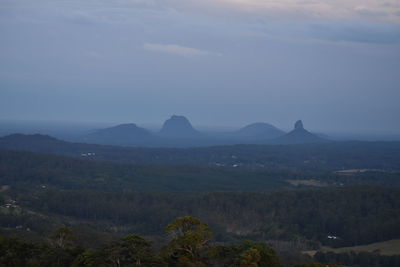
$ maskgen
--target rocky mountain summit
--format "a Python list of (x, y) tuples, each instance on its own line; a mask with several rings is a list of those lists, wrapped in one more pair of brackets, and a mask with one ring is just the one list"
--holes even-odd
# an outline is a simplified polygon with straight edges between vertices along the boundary
[(327, 142), (328, 140), (322, 138), (310, 132), (304, 128), (303, 123), (301, 120), (297, 120), (294, 125), (294, 129), (290, 132), (274, 140), (274, 143), (279, 144), (295, 144), (310, 143), (314, 143)]
[(196, 138), (201, 137), (202, 134), (194, 128), (190, 122), (187, 118), (183, 116), (173, 115), (173, 116), (165, 121), (162, 128), (159, 133), (159, 135), (163, 137), (174, 138)]

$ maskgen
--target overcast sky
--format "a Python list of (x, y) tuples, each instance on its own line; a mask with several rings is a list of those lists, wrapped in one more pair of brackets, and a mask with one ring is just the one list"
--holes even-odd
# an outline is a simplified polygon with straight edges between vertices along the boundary
[(317, 131), (337, 132), (400, 133), (400, 1), (395, 0), (80, 0), (0, 0), (0, 120), (23, 120), (128, 122), (160, 124), (172, 114), (186, 115), (194, 125), (238, 126), (257, 121), (269, 122), (285, 129), (291, 128), (295, 120), (303, 119), (306, 127)]

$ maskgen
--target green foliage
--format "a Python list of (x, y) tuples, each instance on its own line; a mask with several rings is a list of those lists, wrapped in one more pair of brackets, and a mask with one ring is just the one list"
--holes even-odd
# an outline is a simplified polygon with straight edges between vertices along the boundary
[(152, 251), (150, 242), (137, 235), (129, 235), (119, 241), (111, 243), (97, 250), (88, 250), (81, 254), (75, 261), (73, 267), (83, 266), (87, 267), (104, 266), (142, 266), (146, 267), (159, 266), (165, 266), (161, 258), (153, 251)]
[(74, 238), (72, 230), (68, 227), (64, 226), (55, 230), (50, 236), (53, 241), (54, 245), (60, 248), (64, 248), (72, 245), (75, 238)]
[(240, 246), (240, 250), (245, 250), (244, 254), (241, 254), (241, 258), (244, 255), (246, 255), (248, 259), (251, 255), (253, 260), (257, 258), (258, 256), (258, 266), (263, 267), (279, 267), (281, 266), (280, 261), (274, 250), (271, 248), (265, 243), (260, 242), (244, 241)]
[(314, 263), (304, 264), (300, 264), (294, 266), (296, 267), (341, 267), (341, 265), (336, 264), (322, 263), (316, 262), (312, 262)]
[(170, 260), (175, 261), (178, 266), (206, 266), (205, 256), (209, 247), (209, 242), (213, 235), (211, 230), (208, 225), (196, 218), (188, 216), (178, 218), (165, 227), (165, 231), (171, 239), (171, 240), (164, 249), (164, 253)]
[(90, 249), (85, 251), (76, 258), (72, 265), (72, 267), (102, 267), (106, 266), (106, 260), (105, 262), (106, 255), (103, 254), (103, 251), (99, 250)]
[(44, 190), (48, 188), (68, 189), (70, 190), (85, 189), (112, 192), (121, 191), (183, 192), (199, 192), (219, 190), (228, 191), (258, 191), (289, 186), (284, 180), (293, 176), (283, 173), (278, 176), (274, 173), (263, 173), (242, 171), (235, 171), (223, 169), (183, 165), (167, 165), (119, 164), (107, 162), (99, 162), (83, 160), (52, 155), (37, 154), (28, 152), (0, 150), (0, 186), (4, 184), (11, 185), (24, 184)]
[[(50, 155), (43, 155), (26, 152), (0, 151), (0, 185), (11, 185), (8, 189), (0, 192), (0, 231), (17, 232), (20, 236), (41, 235), (48, 236), (48, 231), (63, 225), (83, 225), (91, 230), (71, 233), (71, 229), (62, 227), (52, 235), (53, 245), (47, 244), (2, 241), (1, 266), (55, 266), (70, 266), (74, 260), (75, 266), (117, 266), (125, 262), (150, 266), (163, 266), (163, 261), (144, 239), (136, 236), (113, 242), (108, 241), (130, 233), (160, 236), (163, 226), (175, 218), (187, 215), (199, 217), (213, 227), (217, 241), (234, 241), (246, 239), (257, 241), (270, 240), (307, 240), (332, 246), (351, 246), (396, 238), (400, 238), (400, 204), (399, 173), (378, 171), (347, 175), (332, 173), (331, 168), (343, 163), (343, 168), (354, 167), (374, 166), (376, 157), (368, 153), (372, 151), (379, 152), (375, 168), (399, 166), (393, 160), (399, 151), (387, 144), (370, 144), (367, 155), (360, 160), (356, 159), (364, 148), (359, 143), (348, 146), (326, 146), (328, 155), (319, 154), (322, 147), (306, 146), (311, 150), (301, 151), (301, 146), (280, 148), (259, 146), (192, 149), (187, 150), (188, 161), (182, 160), (182, 150), (134, 150), (145, 154), (137, 156), (147, 161), (161, 163), (191, 163), (203, 166), (121, 164), (80, 160)], [(166, 227), (172, 241), (165, 246), (162, 256), (172, 266), (238, 266), (243, 265), (278, 266), (277, 258), (263, 242), (218, 246), (209, 243), (212, 233), (208, 226), (201, 221), (192, 217), (182, 217)], [(317, 189), (301, 188), (297, 190), (281, 188), (288, 187), (284, 180), (294, 178), (317, 178), (330, 184), (385, 184), (393, 187), (365, 186), (336, 187)], [(243, 164), (238, 170), (203, 167), (217, 160), (228, 165), (239, 159)], [(359, 264), (380, 262), (383, 267), (382, 259), (375, 255), (361, 254)], [(258, 164), (269, 166), (267, 162), (272, 162), (273, 170), (263, 171), (248, 171)], [(300, 159), (313, 158), (317, 152), (312, 167), (303, 168)], [(350, 255), (341, 255), (341, 260), (317, 260), (323, 262), (348, 262)], [(85, 244), (95, 250), (82, 250), (79, 244)], [(164, 192), (195, 192), (198, 194), (173, 194)], [(160, 152), (161, 161), (154, 160), (155, 151)], [(10, 209), (5, 204), (11, 200), (17, 200)], [(358, 152), (345, 155), (352, 146)], [(389, 164), (385, 165), (385, 155), (389, 155)], [(329, 239), (327, 235), (335, 235), (338, 239)], [(211, 190), (218, 190), (223, 192), (203, 193)], [(261, 192), (273, 188), (283, 190)], [(107, 241), (107, 246), (100, 246)]]
[(0, 266), (13, 267), (20, 267), (24, 266), (31, 267), (50, 266), (55, 266), (59, 267), (64, 266), (70, 266), (76, 257), (83, 252), (83, 249), (79, 247), (75, 247), (66, 249), (59, 247), (53, 247), (43, 243), (32, 243), (13, 238), (9, 239), (0, 237)]
[[(315, 190), (291, 190), (261, 193), (242, 193), (224, 192), (199, 195), (177, 195), (153, 193), (125, 192), (121, 193), (86, 191), (71, 191), (50, 189), (29, 191), (16, 191), (15, 198), (23, 211), (28, 210), (35, 211), (16, 215), (0, 214), (0, 227), (16, 227), (20, 225), (33, 231), (41, 233), (47, 228), (57, 226), (53, 221), (61, 221), (67, 218), (87, 223), (90, 228), (109, 230), (111, 225), (125, 230), (119, 232), (123, 235), (131, 233), (158, 235), (162, 234), (162, 226), (178, 217), (188, 215), (199, 217), (213, 227), (217, 240), (222, 241), (246, 238), (256, 240), (314, 240), (330, 246), (348, 246), (372, 243), (400, 237), (400, 189), (396, 188), (372, 187), (349, 187)], [(327, 235), (335, 235), (338, 239), (329, 239)], [(47, 214), (46, 218), (38, 215)]]
[(218, 262), (217, 266), (233, 266), (237, 267), (248, 266), (271, 267), (282, 267), (282, 266), (278, 257), (274, 250), (265, 243), (261, 242), (244, 241), (238, 244), (233, 244), (220, 246), (216, 246), (211, 253), (212, 257)]
[(35, 266), (39, 266), (36, 264), (38, 262), (40, 257), (38, 257), (39, 253), (37, 253), (41, 248), (33, 244), (22, 242), (21, 240), (13, 238), (12, 239), (8, 239), (0, 237), (0, 266), (30, 266), (28, 265)]
[(261, 258), (260, 252), (255, 248), (251, 248), (241, 253), (243, 254), (240, 254), (239, 262), (239, 266), (242, 267), (259, 267), (259, 265)]
[(150, 267), (156, 264), (162, 264), (161, 259), (152, 252), (150, 248), (150, 243), (141, 237), (136, 235), (128, 235), (119, 242), (115, 244), (105, 248), (105, 254), (108, 254), (107, 261), (113, 265), (118, 266), (123, 266), (127, 265), (132, 266), (148, 266)]
[[(58, 267), (106, 267), (113, 266), (117, 267), (128, 266), (159, 267), (199, 267), (203, 266), (226, 267), (282, 267), (276, 252), (264, 242), (244, 241), (240, 243), (218, 244), (211, 243), (212, 233), (208, 225), (194, 217), (186, 216), (177, 219), (166, 226), (165, 231), (171, 238), (169, 242), (163, 246), (162, 250), (155, 249), (148, 240), (140, 236), (131, 234), (117, 241), (110, 242), (97, 249), (87, 249), (75, 244), (59, 245), (59, 243), (29, 242), (20, 239), (0, 237), (0, 266), (11, 267), (39, 267), (43, 266)], [(385, 267), (400, 266), (400, 256), (383, 256), (375, 253), (361, 252), (357, 253), (353, 252), (338, 253), (328, 252), (319, 252), (314, 256), (318, 262), (294, 265), (297, 267), (340, 267), (342, 263), (345, 266), (358, 266), (363, 267), (378, 266)], [(55, 237), (59, 238), (62, 235), (72, 235), (71, 229), (64, 227), (54, 230)], [(160, 242), (156, 247), (162, 247)]]
[[(247, 241), (241, 243), (222, 246), (216, 246), (210, 243), (212, 232), (208, 225), (194, 217), (186, 216), (178, 218), (169, 224), (164, 229), (171, 239), (160, 252), (155, 251), (147, 240), (137, 235), (129, 235), (116, 242), (112, 242), (98, 249), (84, 249), (77, 246), (67, 248), (58, 244), (54, 247), (44, 244), (30, 243), (15, 239), (0, 238), (0, 266), (33, 266), (71, 266), (76, 267), (137, 266), (152, 267), (175, 266), (188, 267), (193, 266), (198, 267), (205, 266), (260, 267), (281, 267), (275, 252), (264, 243), (258, 243)], [(60, 237), (60, 233), (70, 233), (70, 229), (60, 228), (55, 231), (56, 237)]]

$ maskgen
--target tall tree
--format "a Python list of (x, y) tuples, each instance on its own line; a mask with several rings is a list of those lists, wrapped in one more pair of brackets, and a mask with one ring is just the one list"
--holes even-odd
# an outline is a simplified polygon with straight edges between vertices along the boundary
[(206, 266), (207, 259), (206, 255), (209, 247), (209, 242), (213, 235), (211, 230), (207, 224), (194, 217), (188, 216), (184, 216), (176, 219), (165, 228), (165, 232), (170, 236), (171, 240), (164, 249), (164, 255), (167, 255), (170, 261), (175, 261), (178, 266)]

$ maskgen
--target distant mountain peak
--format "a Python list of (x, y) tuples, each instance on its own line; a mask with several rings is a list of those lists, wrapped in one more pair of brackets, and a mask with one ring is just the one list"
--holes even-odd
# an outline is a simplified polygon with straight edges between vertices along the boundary
[(295, 144), (310, 143), (314, 143), (327, 142), (328, 140), (321, 138), (305, 129), (301, 120), (297, 120), (294, 125), (294, 129), (290, 132), (274, 140), (274, 143), (283, 144)]
[(113, 127), (107, 128), (109, 129), (113, 128), (114, 129), (135, 129), (140, 128), (134, 123), (124, 123), (126, 124), (121, 124)]
[(175, 122), (173, 121), (179, 122), (177, 121), (184, 123), (190, 124), (191, 127), (191, 124), (189, 120), (184, 116), (180, 115), (173, 115), (169, 118), (171, 119), (166, 120), (165, 123), (170, 122)]
[(299, 120), (295, 122), (294, 129), (299, 130), (305, 129), (304, 128), (302, 120)]
[(236, 132), (239, 136), (251, 138), (265, 139), (274, 138), (281, 136), (286, 133), (270, 124), (262, 122), (257, 122), (245, 126)]
[(112, 144), (117, 145), (121, 144), (136, 145), (141, 145), (147, 142), (153, 138), (152, 134), (146, 129), (138, 126), (134, 123), (126, 123), (111, 127), (97, 130), (89, 134), (85, 138), (85, 142), (90, 142), (104, 144)]
[(147, 130), (138, 126), (134, 123), (124, 123), (126, 124), (121, 124), (111, 127), (103, 129), (98, 130), (94, 133), (108, 133), (117, 134), (115, 133), (122, 134), (132, 134), (136, 135), (138, 134), (147, 135), (151, 134)]
[(194, 128), (190, 122), (185, 116), (177, 115), (172, 115), (170, 118), (165, 121), (162, 128), (159, 133), (161, 135), (168, 137), (197, 137), (201, 134), (196, 130)]

